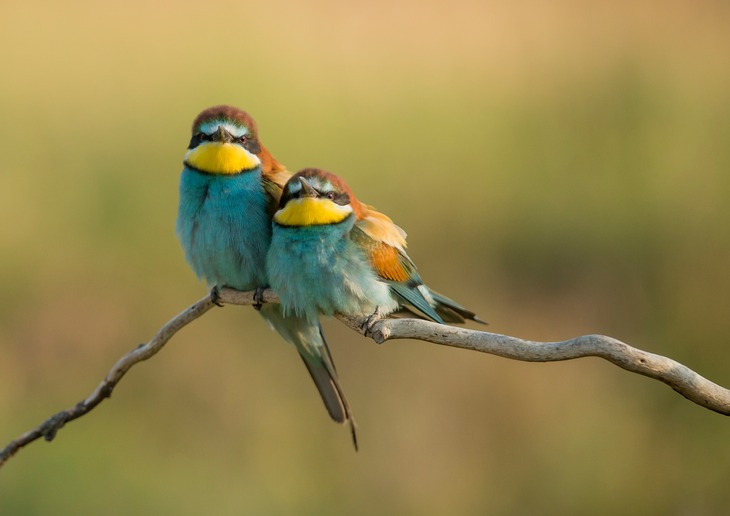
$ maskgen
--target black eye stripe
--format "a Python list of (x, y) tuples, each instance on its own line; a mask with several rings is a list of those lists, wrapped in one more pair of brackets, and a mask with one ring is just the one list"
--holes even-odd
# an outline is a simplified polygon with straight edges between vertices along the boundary
[(253, 138), (248, 135), (244, 135), (245, 140), (242, 145), (250, 152), (254, 154), (258, 154), (261, 152), (261, 148), (260, 144), (257, 139)]
[(341, 193), (336, 194), (332, 200), (337, 204), (342, 205), (346, 205), (350, 203), (349, 195), (347, 193), (343, 192)]
[(303, 198), (304, 189), (299, 181), (299, 177), (304, 178), (310, 187), (314, 189), (317, 193), (317, 197), (321, 199), (327, 199), (341, 206), (346, 206), (352, 203), (348, 191), (338, 191), (336, 187), (329, 181), (316, 176), (300, 175), (295, 175), (283, 189), (279, 204), (279, 209), (283, 208), (291, 199)]
[(192, 149), (204, 142), (211, 141), (213, 140), (213, 136), (202, 132), (198, 132), (192, 136), (188, 149)]
[[(261, 146), (257, 139), (251, 137), (248, 133), (234, 139), (235, 142), (241, 145), (253, 154), (259, 154), (261, 151)], [(208, 134), (201, 131), (193, 134), (187, 149), (192, 149), (204, 142), (215, 141), (215, 133), (212, 134)]]
[(189, 144), (188, 149), (192, 149), (198, 146), (202, 141), (202, 137), (201, 133), (198, 133), (193, 135)]
[[(349, 195), (345, 192), (322, 192), (318, 190), (321, 198), (328, 198), (337, 204), (343, 206), (348, 205), (350, 201)], [(279, 205), (279, 208), (283, 208), (290, 200), (301, 197), (302, 189), (298, 189), (292, 192), (291, 189), (287, 188), (283, 192)], [(329, 196), (333, 194), (333, 198)]]
[(350, 200), (349, 195), (345, 192), (340, 192), (330, 191), (324, 192), (320, 191), (321, 197), (327, 198), (339, 205), (345, 205), (349, 204)]
[(289, 188), (285, 188), (282, 193), (279, 203), (279, 209), (283, 208), (287, 204), (289, 200), (299, 197), (300, 190), (293, 192)]

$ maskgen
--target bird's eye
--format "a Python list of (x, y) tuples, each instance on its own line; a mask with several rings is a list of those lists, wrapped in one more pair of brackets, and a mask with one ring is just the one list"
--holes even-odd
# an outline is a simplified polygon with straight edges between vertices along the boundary
[(327, 191), (326, 196), (329, 200), (334, 200), (336, 196), (335, 192), (328, 192)]
[(211, 140), (211, 136), (203, 132), (202, 132), (198, 135), (201, 141), (209, 141)]
[(241, 144), (244, 145), (247, 143), (247, 137), (245, 134), (238, 139)]

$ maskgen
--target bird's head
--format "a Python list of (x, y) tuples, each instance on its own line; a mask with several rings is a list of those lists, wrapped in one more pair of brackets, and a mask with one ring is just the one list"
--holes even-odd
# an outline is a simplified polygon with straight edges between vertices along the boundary
[(260, 143), (255, 120), (247, 113), (232, 106), (222, 105), (209, 108), (201, 112), (193, 122), (192, 135), (184, 161), (185, 165), (202, 172), (211, 174), (232, 175), (254, 170), (263, 165), (263, 168), (270, 167), (272, 162), (280, 166), (268, 153)]
[(353, 193), (342, 179), (335, 175), (319, 169), (309, 168), (300, 171), (290, 178), (283, 190), (278, 210), (274, 216), (274, 221), (281, 226), (310, 226), (336, 224), (358, 216), (362, 209), (360, 203), (355, 198)]

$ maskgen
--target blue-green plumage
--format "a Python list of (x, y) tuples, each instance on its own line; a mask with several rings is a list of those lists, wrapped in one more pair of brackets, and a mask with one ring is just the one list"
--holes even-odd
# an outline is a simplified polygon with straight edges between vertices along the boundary
[(338, 223), (301, 227), (273, 224), (272, 240), (267, 259), (267, 269), (270, 282), (279, 294), (285, 313), (292, 313), (304, 317), (313, 322), (318, 320), (319, 315), (331, 316), (336, 313), (353, 314), (370, 314), (379, 308), (389, 311), (395, 310), (398, 305), (392, 295), (388, 284), (378, 279), (363, 251), (350, 237), (355, 221), (355, 215), (351, 214), (343, 221)]
[[(228, 106), (217, 106), (204, 111), (196, 118), (180, 182), (180, 198), (177, 225), (177, 232), (187, 259), (196, 274), (211, 286), (250, 290), (268, 285), (265, 262), (271, 239), (271, 216), (280, 196), (283, 180), (290, 175), (259, 143), (254, 120), (246, 113)], [(357, 448), (354, 424), (319, 323), (293, 314), (285, 314), (279, 304), (265, 304), (259, 312), (283, 338), (296, 347), (313, 379), (331, 417), (338, 422), (349, 421), (354, 443)]]
[(424, 285), (413, 264), (406, 254), (404, 233), (390, 219), (359, 202), (341, 178), (319, 169), (304, 169), (293, 176), (284, 187), (279, 207), (273, 219), (272, 240), (267, 259), (267, 272), (272, 288), (278, 293), (285, 312), (304, 317), (313, 322), (321, 315), (331, 316), (337, 313), (356, 316), (386, 315), (396, 311), (405, 312), (437, 322), (463, 322), (468, 319), (480, 322), (474, 313)]
[(185, 167), (181, 176), (179, 213), (177, 223), (177, 231), (187, 259), (196, 274), (210, 285), (226, 286), (240, 290), (250, 290), (267, 284), (264, 264), (271, 233), (271, 225), (267, 210), (267, 199), (261, 183), (261, 173), (260, 169), (230, 176), (204, 173)]

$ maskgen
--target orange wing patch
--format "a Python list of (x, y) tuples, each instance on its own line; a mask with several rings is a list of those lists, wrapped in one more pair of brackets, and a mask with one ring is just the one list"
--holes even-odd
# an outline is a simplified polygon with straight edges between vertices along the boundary
[(405, 254), (406, 240), (406, 233), (386, 215), (376, 211), (373, 207), (357, 201), (359, 210), (355, 212), (358, 216), (357, 226), (370, 241), (369, 245), (371, 262), (378, 275), (385, 279), (398, 282), (407, 282), (411, 276), (411, 272), (406, 265), (408, 259)]
[(371, 261), (376, 271), (382, 278), (393, 281), (402, 282), (406, 282), (410, 277), (409, 273), (403, 265), (398, 249), (386, 244), (380, 243), (372, 248), (370, 254)]
[(406, 246), (406, 233), (387, 216), (375, 210), (373, 207), (362, 204), (360, 205), (365, 208), (362, 218), (358, 218), (358, 225), (366, 235), (376, 242), (380, 242), (404, 251)]

